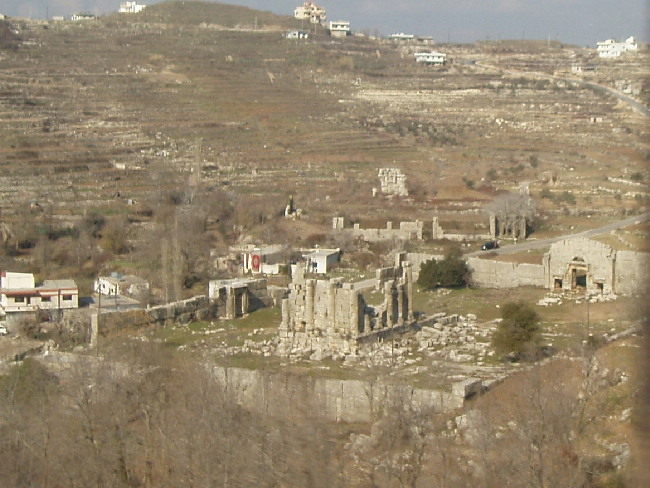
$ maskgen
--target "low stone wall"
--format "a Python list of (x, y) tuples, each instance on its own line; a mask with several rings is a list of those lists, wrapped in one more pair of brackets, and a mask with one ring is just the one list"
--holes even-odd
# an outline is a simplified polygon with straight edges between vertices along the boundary
[[(330, 420), (344, 422), (368, 422), (377, 417), (388, 403), (398, 398), (402, 401), (409, 401), (421, 408), (430, 408), (437, 412), (449, 411), (462, 407), (467, 393), (464, 381), (461, 388), (452, 385), (451, 392), (420, 389), (403, 384), (388, 384), (378, 381), (371, 381), (318, 378), (266, 371), (216, 367), (213, 371), (217, 379), (239, 404), (268, 414), (280, 416), (309, 415), (320, 415)], [(311, 412), (297, 411), (299, 407), (305, 407), (305, 399), (309, 399)]]
[(466, 262), (471, 272), (471, 282), (476, 286), (490, 288), (512, 288), (522, 286), (526, 286), (545, 287), (545, 280), (544, 267), (542, 264), (516, 263), (499, 261), (474, 257), (469, 257)]
[(145, 309), (136, 309), (121, 311), (104, 312), (99, 315), (98, 330), (100, 334), (105, 335), (117, 332), (125, 328), (140, 328), (155, 325), (162, 325), (174, 323), (189, 323), (195, 320), (207, 320), (217, 316), (217, 307), (209, 301), (207, 297), (202, 295), (190, 299)]

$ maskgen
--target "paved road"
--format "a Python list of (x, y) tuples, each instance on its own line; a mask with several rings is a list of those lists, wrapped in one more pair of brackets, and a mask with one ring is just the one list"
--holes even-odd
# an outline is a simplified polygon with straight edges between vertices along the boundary
[(586, 81), (579, 78), (571, 78), (557, 77), (551, 74), (542, 72), (534, 72), (515, 70), (510, 70), (502, 69), (497, 66), (483, 63), (476, 63), (475, 65), (482, 68), (496, 70), (516, 76), (535, 76), (539, 78), (550, 80), (561, 81), (568, 83), (572, 83), (581, 84), (592, 89), (592, 90), (611, 95), (628, 104), (634, 110), (650, 118), (650, 108), (631, 97), (612, 87), (598, 83)]
[[(580, 237), (587, 238), (608, 233), (615, 230), (640, 223), (650, 218), (650, 212), (622, 220), (613, 222), (600, 227), (573, 234), (569, 234), (547, 239), (526, 241), (519, 244), (508, 245), (495, 250), (490, 251), (490, 253), (495, 253), (500, 255), (505, 254), (512, 254), (537, 249), (543, 249), (550, 246), (552, 243), (567, 239)], [(475, 251), (464, 255), (469, 257), (487, 253), (484, 251)]]

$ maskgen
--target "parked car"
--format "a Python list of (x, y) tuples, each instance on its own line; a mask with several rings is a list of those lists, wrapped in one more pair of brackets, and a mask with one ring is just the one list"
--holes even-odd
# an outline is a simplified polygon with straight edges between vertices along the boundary
[(488, 241), (481, 246), (481, 250), (490, 250), (499, 248), (499, 245), (497, 241)]

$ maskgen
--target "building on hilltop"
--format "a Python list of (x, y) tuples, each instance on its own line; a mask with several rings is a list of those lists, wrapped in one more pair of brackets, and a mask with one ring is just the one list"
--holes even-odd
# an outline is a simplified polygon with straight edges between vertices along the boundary
[(4, 314), (12, 314), (28, 312), (34, 312), (40, 310), (49, 310), (53, 311), (78, 308), (78, 299), (79, 293), (78, 288), (74, 280), (46, 280), (37, 285), (33, 274), (2, 271), (0, 275), (0, 308)]
[(638, 51), (638, 43), (634, 36), (631, 36), (623, 42), (618, 42), (614, 39), (608, 39), (601, 42), (597, 42), (597, 51), (600, 58), (615, 58), (620, 57), (623, 53), (633, 51)]
[(388, 39), (398, 41), (410, 41), (414, 40), (415, 36), (411, 34), (399, 33), (395, 33), (397, 34), (392, 34), (388, 36)]
[(146, 5), (139, 4), (135, 1), (127, 1), (120, 4), (119, 13), (138, 13), (145, 9)]
[(417, 63), (422, 63), (430, 65), (442, 65), (446, 64), (446, 54), (438, 52), (430, 51), (432, 52), (423, 52), (415, 53), (414, 56)]
[(285, 32), (285, 36), (283, 36), (287, 39), (308, 39), (309, 37), (309, 31), (303, 30), (290, 30)]
[(346, 21), (330, 21), (328, 30), (331, 36), (334, 37), (343, 38), (347, 36), (351, 35), (350, 22)]
[(84, 12), (80, 12), (72, 15), (71, 18), (72, 21), (76, 21), (95, 20), (96, 16), (90, 13)]
[(309, 19), (310, 23), (317, 24), (323, 24), (326, 20), (326, 11), (324, 8), (317, 5), (309, 1), (307, 1), (302, 5), (295, 8), (294, 13), (294, 17), (298, 19), (305, 20)]

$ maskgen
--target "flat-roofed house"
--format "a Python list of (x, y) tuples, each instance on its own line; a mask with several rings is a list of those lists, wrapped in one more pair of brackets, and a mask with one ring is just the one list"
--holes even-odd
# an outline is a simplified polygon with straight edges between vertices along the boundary
[(432, 52), (422, 52), (414, 54), (416, 62), (421, 63), (432, 65), (444, 65), (446, 62), (446, 54), (438, 52), (430, 51)]
[(310, 272), (320, 274), (325, 274), (329, 272), (334, 265), (340, 261), (340, 256), (341, 254), (340, 249), (316, 249), (304, 255), (304, 258), (307, 262), (307, 271)]
[(351, 34), (350, 26), (350, 22), (346, 21), (329, 21), (329, 32), (332, 37), (345, 37)]
[(98, 277), (95, 281), (94, 286), (94, 291), (103, 295), (110, 296), (133, 296), (138, 297), (149, 290), (149, 283), (145, 280), (139, 277), (131, 275), (124, 275), (120, 273), (114, 272), (109, 276)]
[(78, 303), (79, 292), (76, 283), (72, 279), (56, 280), (46, 280), (36, 286), (34, 276), (30, 273), (19, 273), (3, 271), (0, 275), (0, 306), (5, 314), (10, 314), (20, 312), (33, 312), (37, 310), (61, 310), (78, 308)]

